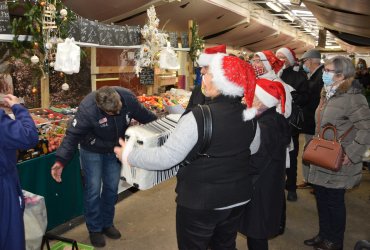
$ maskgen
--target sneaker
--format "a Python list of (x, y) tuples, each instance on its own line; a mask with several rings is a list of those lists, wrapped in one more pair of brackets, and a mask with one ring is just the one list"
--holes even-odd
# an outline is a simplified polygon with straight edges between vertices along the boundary
[(295, 191), (294, 191), (288, 191), (287, 200), (290, 201), (297, 201), (297, 197), (298, 199), (297, 194)]
[(297, 185), (298, 190), (299, 189), (303, 189), (312, 188), (312, 185), (308, 184), (310, 183), (304, 182), (302, 183)]
[(313, 247), (318, 245), (325, 240), (319, 235), (316, 235), (316, 236), (310, 239), (304, 240), (304, 244), (308, 246), (313, 246)]
[(121, 233), (113, 226), (106, 228), (103, 229), (103, 233), (108, 237), (112, 239), (117, 239), (121, 238)]
[(105, 244), (105, 239), (103, 234), (100, 232), (89, 232), (89, 234), (90, 240), (93, 246), (96, 247), (104, 247), (106, 243)]

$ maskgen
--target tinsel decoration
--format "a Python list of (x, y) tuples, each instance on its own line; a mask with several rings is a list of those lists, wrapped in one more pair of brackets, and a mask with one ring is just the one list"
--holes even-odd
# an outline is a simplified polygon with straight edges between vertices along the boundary
[(197, 23), (195, 22), (194, 22), (192, 27), (191, 28), (192, 38), (190, 50), (189, 54), (191, 59), (193, 62), (194, 64), (198, 58), (201, 52), (204, 48), (204, 41), (201, 37), (200, 38), (198, 33), (199, 31), (199, 27)]
[(156, 15), (156, 12), (154, 6), (151, 6), (147, 11), (148, 19), (148, 23), (144, 25), (141, 31), (142, 36), (145, 40), (144, 44), (141, 45), (139, 53), (135, 61), (135, 72), (138, 77), (143, 67), (153, 67), (158, 63), (159, 59), (159, 54), (162, 47), (166, 46), (167, 42), (168, 34), (160, 32), (158, 29), (159, 24), (159, 20)]

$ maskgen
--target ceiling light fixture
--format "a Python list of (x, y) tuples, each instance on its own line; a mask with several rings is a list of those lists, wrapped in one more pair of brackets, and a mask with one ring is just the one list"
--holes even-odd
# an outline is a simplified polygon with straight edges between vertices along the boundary
[(266, 2), (266, 5), (276, 12), (281, 12), (282, 10), (276, 3), (270, 2)]

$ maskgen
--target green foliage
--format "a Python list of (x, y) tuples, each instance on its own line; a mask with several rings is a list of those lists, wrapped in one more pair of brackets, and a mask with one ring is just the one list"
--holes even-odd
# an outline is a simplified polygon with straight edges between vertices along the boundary
[[(29, 61), (29, 57), (34, 54), (40, 57), (40, 62), (42, 62), (46, 53), (44, 45), (46, 35), (54, 36), (62, 38), (66, 38), (70, 22), (76, 19), (76, 14), (69, 10), (66, 18), (62, 17), (59, 12), (61, 9), (65, 8), (61, 1), (62, 0), (56, 0), (56, 14), (55, 21), (58, 28), (50, 34), (45, 34), (46, 30), (44, 30), (42, 26), (43, 14), (43, 6), (46, 0), (42, 0), (38, 2), (26, 1), (22, 2), (20, 1), (13, 3), (9, 3), (9, 9), (13, 9), (21, 7), (25, 10), (23, 16), (18, 17), (14, 17), (11, 24), (12, 28), (12, 32), (15, 36), (12, 43), (12, 55), (17, 58), (21, 58)], [(26, 39), (25, 41), (19, 41), (19, 35), (26, 35), (28, 39), (30, 37), (32, 37), (30, 42)]]
[(194, 63), (197, 59), (198, 58), (201, 51), (203, 50), (204, 46), (204, 41), (200, 36), (199, 38), (198, 30), (199, 32), (199, 27), (197, 23), (195, 21), (193, 25), (191, 28), (192, 36), (192, 40), (189, 55), (190, 53), (190, 57), (193, 62)]

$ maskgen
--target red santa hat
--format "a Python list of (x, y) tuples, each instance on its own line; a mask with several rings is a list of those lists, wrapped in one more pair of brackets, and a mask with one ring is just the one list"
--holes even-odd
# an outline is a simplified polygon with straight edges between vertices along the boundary
[[(227, 55), (218, 53), (214, 55), (214, 56), (209, 64), (209, 71), (213, 76), (212, 82), (223, 95), (230, 96), (244, 96), (248, 107), (248, 109), (243, 111), (243, 119), (244, 121), (252, 119), (256, 115), (256, 109), (251, 109), (253, 102), (255, 87), (255, 83), (256, 79), (253, 67), (249, 63), (234, 56), (227, 56)], [(249, 113), (253, 113), (254, 115), (252, 118), (248, 118), (253, 114), (246, 115)]]
[(214, 55), (218, 53), (226, 54), (226, 45), (222, 44), (217, 46), (211, 47), (204, 49), (204, 52), (200, 54), (199, 58), (198, 58), (197, 62), (200, 67), (208, 66)]
[(285, 113), (286, 101), (286, 94), (285, 89), (282, 83), (278, 81), (273, 81), (266, 79), (262, 79), (262, 78), (256, 80), (255, 96), (267, 107), (271, 107), (278, 106), (279, 102), (281, 105), (281, 113), (283, 114)]
[(278, 49), (276, 53), (282, 53), (288, 60), (291, 66), (297, 64), (295, 63), (299, 60), (296, 57), (296, 55), (294, 51), (288, 47), (284, 47), (279, 49)]
[(272, 51), (266, 50), (267, 51), (257, 52), (256, 55), (259, 56), (264, 65), (264, 66), (268, 72), (269, 71), (274, 70), (275, 73), (277, 73), (281, 70), (284, 65), (284, 63), (283, 61), (278, 59), (274, 53)]

